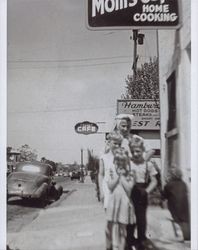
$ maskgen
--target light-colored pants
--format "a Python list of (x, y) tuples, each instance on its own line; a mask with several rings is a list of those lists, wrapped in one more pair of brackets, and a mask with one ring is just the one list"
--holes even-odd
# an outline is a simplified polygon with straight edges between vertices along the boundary
[(107, 221), (106, 230), (106, 249), (111, 250), (109, 249), (116, 250), (124, 250), (125, 248), (126, 243), (127, 229), (126, 230), (127, 225), (126, 224), (111, 222), (112, 221)]

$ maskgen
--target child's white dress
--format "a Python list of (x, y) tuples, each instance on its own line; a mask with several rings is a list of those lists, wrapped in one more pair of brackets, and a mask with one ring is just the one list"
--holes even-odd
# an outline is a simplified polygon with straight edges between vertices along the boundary
[[(129, 197), (121, 184), (118, 184), (114, 190), (112, 191), (114, 192), (109, 192), (109, 197), (107, 207), (106, 217), (108, 221), (111, 221), (116, 223), (129, 224), (134, 224), (135, 222), (135, 214), (133, 205)], [(118, 174), (116, 173), (115, 173), (116, 175)]]
[(104, 169), (104, 176), (102, 185), (104, 196), (104, 207), (106, 210), (108, 202), (110, 193), (110, 191), (108, 187), (107, 182), (108, 181), (110, 172), (113, 171), (115, 172), (114, 157), (112, 152), (110, 151), (107, 153), (103, 154), (100, 158), (102, 161), (103, 159)]
[[(121, 184), (118, 184), (113, 191), (114, 192), (110, 192), (109, 198), (108, 201), (106, 213), (106, 217), (108, 222), (109, 228), (108, 236), (108, 240), (112, 243), (108, 245), (112, 245), (112, 250), (119, 249), (123, 249), (123, 244), (120, 243), (126, 242), (127, 232), (127, 225), (130, 224), (135, 224), (136, 219), (135, 218), (135, 213), (134, 208), (129, 196), (128, 195)], [(114, 178), (117, 174), (115, 171), (112, 176), (112, 173), (110, 168), (110, 173), (111, 173), (109, 178)], [(128, 176), (129, 179), (133, 177)]]

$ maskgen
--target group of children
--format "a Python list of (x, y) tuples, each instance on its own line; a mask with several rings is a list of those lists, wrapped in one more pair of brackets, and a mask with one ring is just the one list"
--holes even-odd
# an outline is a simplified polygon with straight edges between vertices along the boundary
[[(144, 141), (140, 136), (130, 135), (131, 119), (127, 117), (120, 117), (113, 132), (109, 134), (108, 142), (108, 146), (105, 153), (100, 157), (99, 182), (101, 198), (103, 202), (107, 220), (106, 231), (106, 250), (131, 250), (135, 244), (136, 249), (144, 249), (144, 245), (146, 241), (146, 211), (148, 203), (148, 194), (155, 188), (157, 183), (156, 176), (157, 172), (152, 164), (149, 160), (149, 152), (147, 155), (145, 150)], [(137, 239), (135, 238), (134, 233), (137, 226)]]

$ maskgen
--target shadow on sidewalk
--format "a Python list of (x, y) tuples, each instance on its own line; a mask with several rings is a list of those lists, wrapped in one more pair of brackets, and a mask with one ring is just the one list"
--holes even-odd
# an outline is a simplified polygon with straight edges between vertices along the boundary
[(149, 239), (147, 239), (145, 244), (143, 245), (145, 246), (137, 247), (137, 250), (163, 250), (158, 248), (157, 248), (155, 244)]

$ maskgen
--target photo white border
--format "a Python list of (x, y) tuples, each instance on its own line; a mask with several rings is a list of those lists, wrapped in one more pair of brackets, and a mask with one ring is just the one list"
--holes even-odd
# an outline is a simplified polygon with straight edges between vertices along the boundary
[(198, 72), (198, 33), (197, 31), (198, 17), (197, 13), (198, 9), (198, 0), (191, 0), (191, 26), (192, 24), (191, 33), (192, 54), (191, 67), (191, 250), (198, 250), (198, 128)]
[(6, 62), (7, 58), (7, 0), (0, 0), (0, 250), (6, 249), (6, 193), (6, 149), (7, 127), (7, 114), (6, 110), (7, 98), (7, 66)]
[[(197, 29), (198, 21), (198, 17), (197, 13), (198, 9), (198, 0), (191, 0), (191, 7), (192, 31), (191, 36), (192, 46), (191, 89), (191, 175), (192, 179), (191, 188), (191, 248), (193, 250), (198, 250), (198, 128), (198, 61), (198, 34)], [(6, 107), (7, 101), (7, 65), (6, 61), (7, 57), (7, 0), (0, 0), (0, 250), (6, 249), (6, 148), (7, 142), (7, 111)]]

